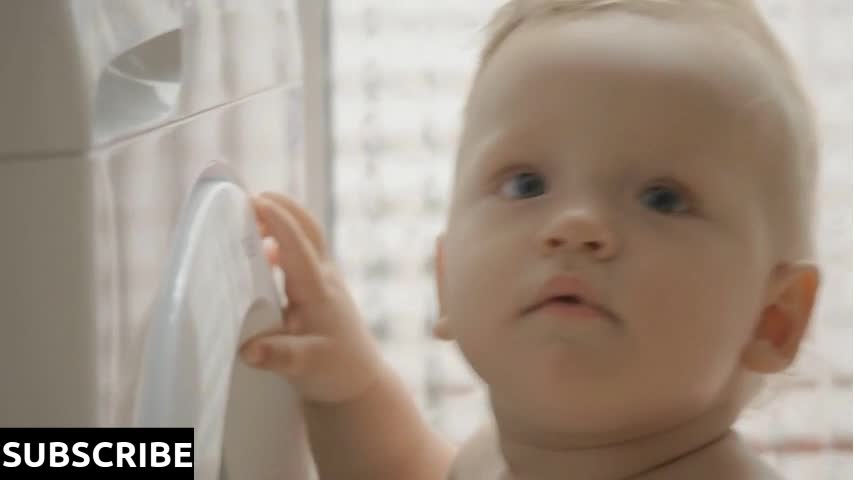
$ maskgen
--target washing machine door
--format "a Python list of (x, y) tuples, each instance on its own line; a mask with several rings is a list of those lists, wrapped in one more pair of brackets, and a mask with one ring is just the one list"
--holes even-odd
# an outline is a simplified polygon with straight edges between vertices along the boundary
[(310, 460), (296, 397), (285, 380), (272, 374), (251, 369), (237, 359), (238, 348), (245, 339), (261, 330), (280, 323), (283, 297), (264, 255), (249, 198), (240, 181), (223, 164), (207, 167), (196, 183), (182, 213), (174, 239), (169, 267), (165, 271), (152, 309), (135, 403), (134, 424), (141, 427), (194, 427), (194, 478), (199, 479), (309, 479)]

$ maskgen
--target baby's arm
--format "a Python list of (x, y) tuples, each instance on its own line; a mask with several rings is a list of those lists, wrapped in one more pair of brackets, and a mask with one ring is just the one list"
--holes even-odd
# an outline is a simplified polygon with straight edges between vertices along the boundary
[(439, 480), (445, 478), (453, 455), (450, 447), (424, 421), (398, 376), (382, 360), (375, 342), (361, 320), (359, 312), (327, 251), (321, 230), (309, 215), (293, 201), (282, 195), (265, 193), (255, 203), (262, 235), (274, 238), (277, 247), (268, 254), (270, 261), (285, 271), (285, 291), (289, 304), (283, 312), (282, 326), (249, 339), (241, 351), (246, 362), (255, 367), (283, 375), (301, 395), (311, 449), (322, 480), (371, 479)]
[(400, 381), (392, 371), (386, 371), (372, 387), (357, 399), (343, 404), (306, 404), (305, 412), (312, 448), (319, 470), (321, 479), (386, 479), (441, 480), (446, 477), (453, 455), (451, 448), (426, 425)]

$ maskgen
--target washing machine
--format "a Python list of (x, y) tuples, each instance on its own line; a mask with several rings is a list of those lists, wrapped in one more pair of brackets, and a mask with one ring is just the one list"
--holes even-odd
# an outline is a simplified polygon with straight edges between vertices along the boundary
[(295, 394), (283, 379), (247, 368), (235, 356), (243, 339), (281, 321), (283, 275), (266, 263), (248, 195), (266, 190), (282, 191), (301, 201), (312, 194), (304, 160), (304, 103), (298, 11), (294, 0), (31, 0), (0, 2), (0, 390), (0, 427), (194, 427), (194, 478), (309, 479), (313, 474)]

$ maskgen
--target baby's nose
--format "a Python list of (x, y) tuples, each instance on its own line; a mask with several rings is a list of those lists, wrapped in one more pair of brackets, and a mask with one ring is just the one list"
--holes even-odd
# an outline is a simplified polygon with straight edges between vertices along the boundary
[(599, 260), (606, 260), (613, 257), (618, 251), (618, 241), (612, 229), (608, 227), (601, 217), (590, 211), (575, 210), (563, 212), (554, 219), (544, 230), (540, 238), (540, 243), (545, 254), (551, 254), (556, 251), (568, 249), (590, 255)]

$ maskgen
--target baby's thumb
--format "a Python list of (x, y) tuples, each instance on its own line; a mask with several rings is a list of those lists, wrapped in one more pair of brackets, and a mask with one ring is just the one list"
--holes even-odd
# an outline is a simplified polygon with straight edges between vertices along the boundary
[(243, 361), (252, 367), (277, 373), (289, 378), (300, 376), (310, 367), (312, 360), (323, 347), (326, 340), (318, 336), (295, 336), (283, 334), (278, 334), (258, 338), (246, 344), (240, 352)]

